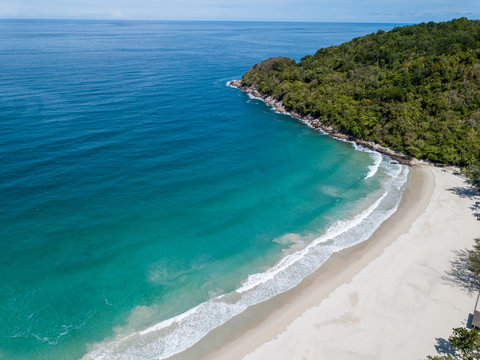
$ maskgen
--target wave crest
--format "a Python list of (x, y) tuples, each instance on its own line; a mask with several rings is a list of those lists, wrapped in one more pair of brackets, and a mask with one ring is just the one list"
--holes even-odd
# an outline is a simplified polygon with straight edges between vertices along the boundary
[[(269, 299), (296, 286), (300, 281), (320, 267), (333, 253), (361, 242), (369, 238), (379, 225), (396, 211), (408, 174), (408, 168), (402, 165), (389, 163), (388, 159), (377, 153), (375, 163), (368, 173), (374, 175), (381, 168), (387, 180), (383, 184), (382, 189), (375, 200), (368, 205), (361, 213), (348, 219), (340, 220), (331, 225), (325, 233), (297, 251), (289, 252), (274, 266), (264, 272), (250, 275), (238, 289), (230, 293), (214, 297), (179, 315), (158, 323), (143, 330), (127, 334), (120, 334), (110, 340), (95, 345), (82, 359), (164, 359), (189, 348), (212, 330), (249, 307)], [(299, 240), (294, 234), (287, 234), (284, 240)]]

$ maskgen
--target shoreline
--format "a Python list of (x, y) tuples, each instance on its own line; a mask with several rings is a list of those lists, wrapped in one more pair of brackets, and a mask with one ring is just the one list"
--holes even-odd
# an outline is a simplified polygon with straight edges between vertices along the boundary
[(279, 113), (287, 114), (303, 122), (313, 129), (319, 130), (332, 137), (341, 140), (348, 141), (386, 155), (405, 165), (410, 165), (418, 160), (410, 156), (380, 145), (374, 142), (360, 139), (340, 131), (336, 130), (330, 126), (325, 125), (322, 121), (309, 115), (304, 116), (291, 110), (287, 110), (281, 101), (276, 99), (271, 96), (261, 94), (256, 88), (255, 86), (248, 86), (242, 85), (240, 80), (232, 80), (227, 82), (227, 86), (236, 88), (264, 102)]
[[(162, 340), (166, 345), (171, 341), (176, 344), (180, 344), (184, 348), (172, 350), (167, 346), (162, 349), (158, 355), (163, 359), (183, 359), (187, 357), (191, 359), (199, 359), (199, 352), (196, 350), (198, 346), (203, 347), (203, 341), (210, 343), (211, 334), (217, 338), (214, 342), (218, 344), (226, 343), (223, 341), (218, 342), (217, 329), (219, 328), (223, 330), (226, 323), (230, 324), (233, 320), (239, 317), (241, 322), (248, 318), (248, 314), (250, 309), (262, 308), (262, 303), (268, 303), (275, 302), (278, 296), (279, 300), (284, 292), (288, 292), (293, 287), (300, 286), (298, 281), (302, 282), (307, 278), (320, 267), (324, 266), (326, 261), (333, 255), (341, 251), (338, 246), (331, 246), (337, 248), (332, 251), (328, 252), (328, 256), (324, 257), (321, 253), (317, 258), (314, 254), (312, 259), (320, 259), (321, 263), (313, 267), (309, 266), (305, 267), (309, 271), (305, 274), (305, 269), (299, 269), (302, 275), (298, 280), (297, 271), (292, 272), (297, 276), (297, 280), (293, 277), (295, 283), (287, 288), (273, 294), (269, 291), (264, 291), (260, 296), (267, 294), (268, 297), (260, 299), (254, 297), (252, 302), (247, 299), (247, 305), (244, 309), (237, 311), (234, 306), (230, 307), (230, 305), (237, 305), (243, 306), (239, 300), (238, 305), (236, 299), (242, 299), (233, 292), (221, 295), (197, 305), (183, 313), (155, 324), (151, 325), (145, 329), (126, 336), (121, 335), (98, 344), (94, 344), (84, 358), (92, 358), (106, 351), (101, 349), (102, 344), (105, 342), (109, 353), (116, 354), (119, 348), (129, 346), (123, 344), (131, 341), (138, 333), (140, 337), (144, 337), (149, 338), (146, 343), (151, 339), (154, 340), (150, 342), (155, 344), (154, 335), (146, 335), (152, 333), (159, 333), (163, 329), (167, 329), (175, 335), (166, 340)], [(395, 162), (390, 159), (386, 162), (391, 164), (393, 168), (398, 169), (398, 173), (394, 172), (387, 172), (391, 180), (385, 188), (385, 192), (371, 205), (354, 216), (347, 223), (343, 223), (343, 226), (336, 229), (332, 226), (327, 229), (334, 229), (333, 234), (326, 232), (325, 236), (329, 236), (333, 239), (351, 230), (356, 228), (358, 219), (362, 222), (367, 219), (370, 225), (375, 225), (369, 228), (361, 234), (357, 234), (352, 239), (353, 243), (359, 243), (367, 241), (373, 232), (397, 211), (403, 192), (406, 188), (410, 174), (409, 168), (399, 161)], [(218, 305), (215, 313), (210, 313), (216, 320), (221, 319), (221, 322), (217, 322), (214, 326), (207, 328), (211, 325), (204, 326), (201, 323), (191, 324), (192, 321), (196, 321), (194, 317), (198, 317), (198, 312), (207, 311), (213, 307), (216, 307), (216, 303), (224, 304), (230, 309), (234, 309), (228, 314), (228, 318), (221, 317), (228, 312), (221, 310), (218, 313)], [(186, 345), (176, 340), (176, 327), (181, 328), (185, 323), (189, 326), (195, 327), (200, 325), (200, 329), (204, 330), (200, 337), (194, 339), (191, 343)], [(381, 154), (377, 152), (374, 161), (374, 165), (369, 167), (369, 171), (364, 180), (375, 175), (383, 160)], [(383, 210), (376, 214), (376, 216), (371, 216), (372, 214), (382, 202), (385, 197), (393, 192), (394, 194), (395, 203), (387, 205)], [(341, 139), (345, 142), (349, 142), (357, 151), (372, 153), (371, 149), (356, 147), (349, 139)], [(280, 262), (276, 264), (270, 269), (280, 272), (291, 266), (287, 265), (285, 268), (275, 269)], [(256, 287), (256, 285), (244, 290), (241, 287), (239, 294), (250, 290)], [(349, 242), (340, 246), (348, 246), (347, 249), (356, 246)], [(315, 245), (315, 240), (305, 248), (307, 249)], [(321, 242), (322, 235), (315, 239)], [(165, 357), (163, 351), (171, 353)], [(231, 298), (223, 298), (224, 295), (227, 295)], [(393, 199), (387, 198), (387, 203)], [(284, 260), (290, 255), (286, 255), (282, 260)], [(212, 306), (203, 306), (206, 304), (214, 305)], [(192, 341), (189, 336), (187, 341)], [(204, 353), (210, 353), (210, 349)], [(241, 315), (247, 313), (246, 317)], [(272, 286), (277, 291), (276, 286)], [(195, 329), (192, 333), (196, 334)], [(211, 358), (208, 355), (206, 359)], [(221, 297), (223, 300), (218, 301)], [(298, 259), (293, 262), (296, 263)], [(305, 254), (301, 256), (303, 258)]]
[[(411, 217), (422, 211), (427, 205), (433, 186), (433, 178), (423, 172), (421, 167), (410, 167), (409, 175), (406, 186), (397, 209), (390, 217), (383, 222), (367, 240), (334, 253), (316, 270), (301, 281), (297, 286), (286, 292), (277, 295), (263, 302), (250, 307), (240, 314), (232, 318), (226, 323), (214, 329), (197, 343), (188, 349), (167, 359), (172, 360), (190, 360), (199, 359), (204, 360), (241, 359), (254, 349), (272, 340), (280, 334), (279, 328), (284, 329), (303, 312), (314, 306), (318, 300), (327, 298), (330, 293), (343, 284), (351, 280), (360, 270), (381, 253), (385, 247), (391, 244), (394, 240), (393, 236), (388, 239), (382, 238), (377, 234), (400, 218), (409, 211)], [(411, 205), (414, 201), (417, 189), (423, 189), (422, 193), (428, 194), (417, 201), (418, 211), (411, 211)], [(297, 299), (303, 299), (294, 308), (290, 307)], [(318, 289), (313, 297), (308, 292), (313, 288)]]
[[(349, 359), (418, 358), (435, 353), (434, 340), (441, 336), (447, 338), (452, 327), (462, 326), (474, 304), (472, 296), (446, 283), (443, 278), (453, 256), (446, 248), (450, 250), (471, 247), (474, 237), (480, 235), (480, 226), (469, 208), (472, 199), (446, 190), (461, 186), (467, 186), (461, 178), (445, 170), (423, 164), (411, 167), (409, 179), (397, 211), (381, 225), (368, 240), (333, 254), (322, 266), (291, 290), (251, 307), (210, 332), (195, 345), (183, 352), (168, 358), (172, 360), (207, 359), (260, 359), (271, 358), (300, 359), (302, 354), (308, 358), (322, 358)], [(419, 266), (419, 258), (423, 263), (431, 257), (432, 261), (440, 263), (434, 283), (435, 297), (428, 291), (423, 302), (413, 302), (414, 308), (401, 310), (405, 304), (395, 305), (396, 295), (386, 302), (374, 297), (366, 303), (361, 299), (370, 297), (379, 289), (369, 286), (369, 282), (382, 282), (381, 289), (402, 293), (404, 286), (407, 299), (411, 297), (411, 288), (395, 281), (397, 277), (395, 263), (411, 276), (408, 270)], [(403, 352), (393, 346), (381, 354), (363, 353), (367, 343), (373, 348), (387, 332), (385, 326), (392, 332), (392, 342), (398, 336), (397, 331), (412, 342), (419, 343), (412, 347), (402, 343)], [(424, 325), (423, 338), (416, 334), (412, 340), (411, 323), (415, 324), (415, 318), (425, 316), (428, 320)], [(352, 349), (345, 349), (342, 333), (348, 330), (356, 336), (345, 336), (358, 339)], [(358, 317), (345, 318), (344, 309), (361, 307)], [(430, 222), (441, 216), (448, 218), (439, 225), (439, 230), (432, 229)], [(454, 230), (452, 239), (445, 238), (446, 234), (452, 236), (449, 215), (458, 223)], [(365, 314), (375, 313), (377, 308), (389, 308), (380, 316), (369, 317)], [(401, 266), (402, 260), (394, 248), (399, 248), (409, 266), (405, 268)], [(424, 238), (411, 233), (416, 229), (417, 233), (423, 231), (438, 231), (434, 234), (428, 233)], [(424, 277), (415, 273), (410, 281), (429, 282)], [(443, 246), (428, 253), (436, 245), (434, 235), (439, 237)], [(381, 266), (393, 271), (391, 279), (386, 278)], [(421, 247), (420, 255), (410, 254), (413, 247)], [(390, 329), (389, 310), (393, 316), (391, 323), (395, 325)], [(455, 242), (455, 234), (463, 234), (461, 239)], [(461, 305), (451, 307), (452, 298)], [(329, 339), (323, 344), (321, 333)], [(437, 307), (443, 311), (437, 314), (433, 310)], [(417, 237), (423, 238), (425, 244), (419, 243)], [(355, 287), (355, 291), (347, 292), (348, 287)], [(359, 278), (363, 278), (364, 284), (358, 285)], [(446, 205), (446, 198), (454, 203)], [(359, 326), (363, 318), (366, 326)], [(411, 329), (405, 332), (402, 326)], [(371, 327), (371, 331), (361, 330)], [(381, 346), (388, 347), (388, 342)]]
[[(267, 358), (302, 359), (318, 358), (319, 349), (313, 344), (322, 343), (320, 339), (305, 344), (303, 357), (299, 357), (302, 351), (297, 347), (304, 337), (312, 337), (316, 331), (290, 330), (294, 323), (304, 322), (301, 328), (305, 328), (305, 324), (312, 325), (311, 317), (305, 319), (305, 314), (328, 300), (340, 289), (350, 284), (373, 263), (380, 261), (386, 251), (408, 234), (418, 218), (428, 216), (427, 208), (431, 208), (439, 196), (446, 193), (441, 183), (447, 181), (469, 187), (460, 177), (427, 163), (368, 141), (360, 140), (332, 129), (310, 116), (303, 116), (286, 110), (282, 103), (271, 97), (262, 95), (253, 87), (242, 86), (240, 81), (231, 81), (226, 84), (239, 89), (264, 102), (278, 112), (288, 114), (309, 126), (337, 139), (354, 143), (389, 156), (401, 163), (409, 166), (410, 172), (407, 186), (403, 193), (397, 210), (377, 228), (370, 238), (354, 246), (335, 253), (319, 268), (291, 290), (277, 295), (266, 301), (250, 307), (213, 330), (190, 348), (167, 359), (173, 360), (208, 359), (263, 359)], [(466, 323), (467, 317), (457, 313), (457, 317), (448, 318), (452, 325), (443, 328), (441, 332), (427, 331), (430, 337), (422, 343), (430, 349), (418, 356), (435, 355), (435, 348), (432, 344), (439, 335), (448, 337), (453, 326), (461, 326), (462, 318)], [(462, 219), (472, 218), (469, 225), (470, 235), (463, 238), (466, 247), (471, 247), (474, 237), (480, 235), (480, 228), (468, 208), (464, 205)], [(363, 358), (362, 354), (341, 357), (335, 351), (324, 358), (354, 359)], [(339, 303), (346, 299), (353, 303), (358, 303), (356, 295), (336, 298)], [(462, 300), (464, 304), (470, 304), (471, 296), (467, 294)], [(370, 354), (365, 359), (375, 358), (384, 359)], [(393, 352), (388, 357), (401, 359)], [(370, 278), (375, 278), (382, 273), (376, 272)], [(296, 335), (298, 342), (288, 340)], [(314, 349), (315, 357), (307, 356)], [(477, 233), (470, 231), (477, 225)], [(443, 215), (448, 212), (448, 208), (443, 208)], [(442, 254), (444, 262), (448, 254)], [(471, 305), (467, 305), (465, 309), (470, 310)], [(392, 262), (399, 259), (391, 258)], [(342, 336), (341, 330), (338, 336)]]

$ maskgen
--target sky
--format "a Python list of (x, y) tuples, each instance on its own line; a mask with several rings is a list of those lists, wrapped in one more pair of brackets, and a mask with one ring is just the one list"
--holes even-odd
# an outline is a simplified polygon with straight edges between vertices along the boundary
[(0, 0), (0, 18), (16, 18), (29, 19), (33, 18), (62, 19), (105, 19), (146, 20), (210, 20), (233, 21), (292, 21), (325, 22), (358, 22), (413, 23), (428, 21), (441, 21), (464, 16), (470, 19), (480, 19), (480, 0)]

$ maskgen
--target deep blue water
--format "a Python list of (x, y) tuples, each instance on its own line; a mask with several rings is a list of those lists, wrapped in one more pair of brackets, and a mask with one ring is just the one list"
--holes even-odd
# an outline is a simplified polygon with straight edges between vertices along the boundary
[[(263, 103), (225, 85), (228, 80), (237, 79), (255, 63), (272, 56), (287, 56), (297, 60), (322, 48), (382, 29), (392, 29), (393, 25), (377, 24), (214, 22), (26, 21), (0, 21), (0, 325), (0, 359), (78, 359), (92, 349), (91, 358), (116, 351), (115, 356), (162, 357), (186, 348), (211, 329), (253, 303), (264, 300), (295, 285), (334, 251), (362, 240), (395, 208), (405, 171), (374, 154), (355, 150), (352, 145), (323, 136), (288, 116), (274, 113)], [(236, 296), (233, 307), (220, 302), (224, 296)], [(168, 320), (193, 308), (186, 316)], [(112, 351), (112, 343), (122, 346)]]

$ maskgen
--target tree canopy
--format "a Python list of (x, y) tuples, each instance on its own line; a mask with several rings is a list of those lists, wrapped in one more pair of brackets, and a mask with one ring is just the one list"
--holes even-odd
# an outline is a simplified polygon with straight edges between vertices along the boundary
[(454, 328), (452, 335), (448, 339), (450, 345), (453, 353), (449, 355), (445, 355), (427, 356), (427, 360), (452, 360), (456, 359), (467, 360), (471, 360), (480, 359), (480, 334), (479, 330), (474, 328), (470, 329), (462, 328)]
[(368, 140), (415, 157), (443, 163), (464, 166), (479, 163), (480, 155), (480, 21), (462, 18), (437, 24), (433, 22), (395, 28), (387, 32), (381, 30), (340, 45), (321, 49), (314, 54), (305, 56), (298, 63), (288, 58), (272, 58), (255, 65), (242, 76), (242, 85), (253, 86), (262, 94), (272, 96), (281, 101), (286, 108), (302, 115), (311, 115), (319, 119), (326, 125), (361, 139)]

